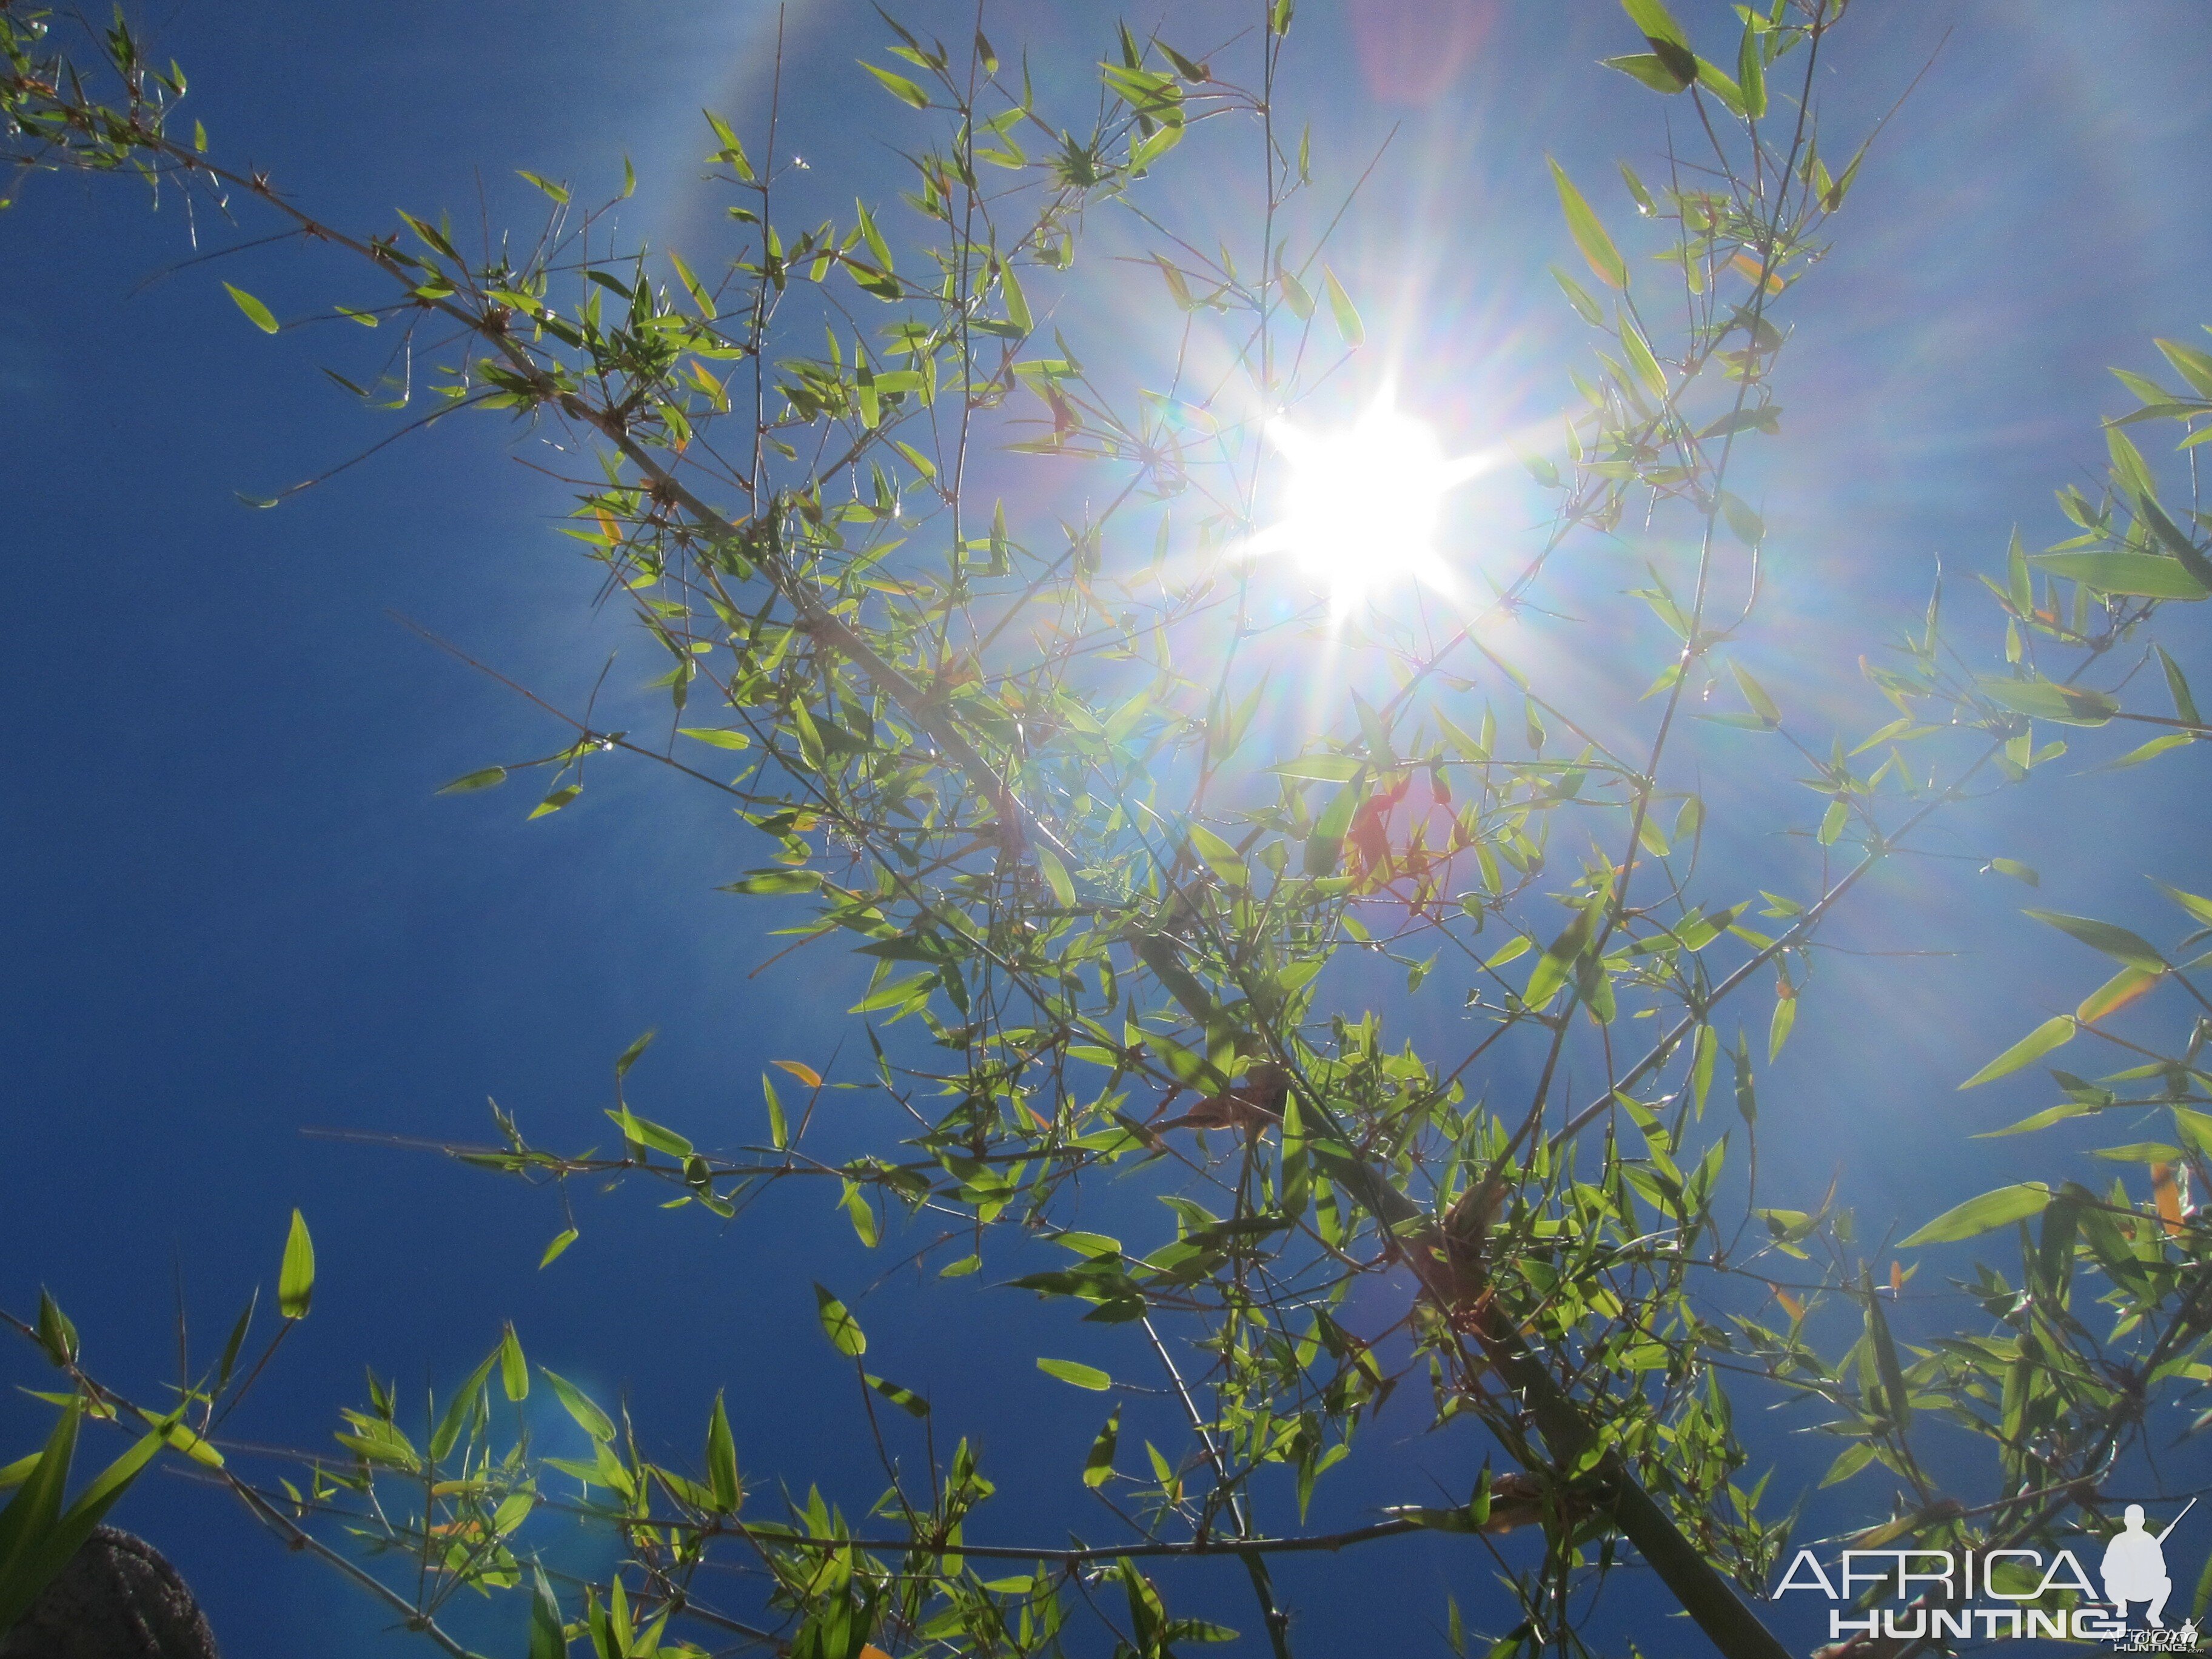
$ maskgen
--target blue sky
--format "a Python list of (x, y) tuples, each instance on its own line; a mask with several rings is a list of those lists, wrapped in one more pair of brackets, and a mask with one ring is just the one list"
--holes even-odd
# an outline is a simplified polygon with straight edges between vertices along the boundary
[[(519, 795), (434, 799), (437, 785), (479, 764), (554, 746), (544, 717), (409, 633), (402, 614), (533, 686), (574, 696), (623, 632), (589, 616), (593, 574), (552, 531), (567, 503), (495, 420), (441, 426), (270, 514), (236, 502), (330, 466), (384, 430), (313, 372), (321, 341), (254, 334), (223, 296), (219, 275), (294, 314), (342, 293), (351, 272), (278, 248), (141, 283), (185, 254), (183, 223), (113, 181), (38, 181), (0, 223), (0, 464), (12, 572), (0, 749), (0, 1042), (5, 1055), (0, 1300), (20, 1310), (48, 1283), (78, 1319), (95, 1366), (150, 1395), (173, 1368), (173, 1288), (181, 1277), (204, 1354), (255, 1282), (270, 1282), (290, 1208), (307, 1210), (322, 1250), (319, 1301), (249, 1414), (255, 1439), (309, 1447), (360, 1393), (360, 1369), (449, 1382), (514, 1318), (533, 1356), (612, 1396), (687, 1449), (720, 1386), (760, 1466), (864, 1504), (876, 1480), (811, 1395), (829, 1377), (805, 1280), (872, 1279), (842, 1219), (808, 1196), (775, 1199), (730, 1233), (629, 1194), (589, 1206), (582, 1242), (550, 1273), (534, 1266), (558, 1218), (545, 1200), (427, 1158), (302, 1137), (308, 1125), (431, 1137), (481, 1133), (489, 1095), (552, 1139), (596, 1139), (614, 1054), (649, 1025), (663, 1036), (632, 1078), (641, 1110), (733, 1138), (753, 1133), (768, 1059), (827, 1060), (848, 1030), (835, 990), (794, 969), (748, 977), (771, 951), (756, 913), (710, 890), (753, 860), (723, 810), (641, 772), (606, 768), (575, 809), (526, 824)], [(1834, 58), (1831, 118), (1856, 132), (1947, 44), (1868, 163), (1805, 300), (1786, 377), (1787, 443), (1760, 482), (1778, 543), (1774, 678), (1843, 716), (1852, 665), (1821, 656), (1839, 605), (1872, 623), (1917, 611), (1939, 556), (1962, 573), (1996, 557), (2015, 522), (2035, 545), (2059, 536), (2049, 491), (2102, 467), (2097, 417), (2124, 406), (2106, 365), (2153, 368), (2152, 336), (2190, 337), (2205, 319), (2212, 20), (2197, 2), (1859, 0)], [(494, 7), (167, 0), (147, 16), (215, 139), (340, 225), (382, 227), (394, 206), (473, 215), (480, 171), (496, 207), (521, 210), (515, 167), (608, 188), (628, 155), (641, 182), (626, 227), (653, 241), (708, 240), (715, 208), (696, 185), (705, 104), (743, 119), (765, 98), (775, 12), (757, 0), (552, 0)], [(1555, 153), (1617, 214), (1611, 161), (1662, 148), (1661, 102), (1594, 65), (1626, 28), (1611, 0), (1536, 6), (1305, 0), (1288, 96), (1313, 118), (1325, 178), (1344, 180), (1399, 128), (1342, 238), (1340, 268), (1402, 368), (1401, 400), (1474, 443), (1557, 399), (1571, 324), (1542, 269), (1569, 253), (1542, 162)], [(1961, 1135), (2041, 1104), (2032, 1088), (1963, 1100), (1951, 1086), (2096, 972), (2011, 914), (2024, 895), (1960, 875), (1887, 884), (1845, 925), (1851, 943), (1963, 952), (1826, 983), (1771, 1088), (1793, 1127), (1775, 1181), (1852, 1175), (1869, 1232), (2051, 1160), (2045, 1147), (1960, 1154)], [(122, 1518), (168, 1550), (200, 1590), (232, 1659), (403, 1650), (334, 1576), (273, 1548), (213, 1495), (165, 1476), (133, 1494)], [(995, 1455), (1073, 1465), (1096, 1425), (1022, 1358), (1091, 1340), (975, 1285), (871, 1305), (871, 1336), (924, 1393), (984, 1402)], [(2117, 822), (2098, 778), (2053, 782), (2027, 821), (1966, 820), (1954, 850), (1981, 858), (2033, 840), (2065, 854), (2046, 902), (2127, 920), (2144, 871), (2203, 891), (2203, 761), (2166, 760)], [(799, 0), (788, 9), (785, 117), (828, 200), (889, 194), (883, 99), (850, 66), (883, 30), (849, 0)], [(1422, 1651), (1447, 1579), (1475, 1619), (1483, 1572), (1426, 1547), (1320, 1569), (1296, 1591), (1316, 1652), (1373, 1633), (1378, 1586), (1415, 1597), (1391, 1638)], [(1001, 50), (1027, 37), (1042, 72), (1083, 74), (1109, 32), (1088, 4), (993, 5)], [(1387, 1441), (1386, 1471), (1462, 1481), (1480, 1449), (1415, 1439), (1410, 1416)], [(1222, 7), (1174, 9), (1185, 49), (1227, 33)], [(946, 1337), (986, 1311), (1008, 1331), (1003, 1352)], [(1042, 1499), (1000, 1517), (1010, 1534), (1062, 1512)], [(965, 9), (918, 5), (901, 15), (951, 33)], [(6, 1404), (3, 1445), (31, 1433), (37, 1413)]]

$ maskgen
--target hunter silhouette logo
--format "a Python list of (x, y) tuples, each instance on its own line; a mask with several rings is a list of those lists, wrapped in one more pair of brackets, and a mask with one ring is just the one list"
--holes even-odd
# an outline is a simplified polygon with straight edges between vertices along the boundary
[[(1830, 1601), (1827, 1656), (1857, 1655), (1875, 1642), (2045, 1639), (2106, 1643), (2124, 1651), (2197, 1652), (2201, 1637), (2192, 1619), (2170, 1628), (2163, 1619), (2175, 1585), (2162, 1547), (2198, 1500), (2192, 1499), (2160, 1532), (2151, 1533), (2142, 1504), (2125, 1506), (2121, 1529), (2100, 1541), (2094, 1537), (2047, 1556), (2036, 1548), (2005, 1547), (1958, 1550), (1894, 1547), (1841, 1551), (1832, 1575), (1812, 1549), (1800, 1549), (1771, 1595), (1777, 1601), (1794, 1592), (1814, 1592)], [(2085, 1569), (2086, 1559), (2096, 1559), (2102, 1595)], [(2142, 1607), (2143, 1625), (2130, 1626), (2130, 1610)]]
[(2122, 1620), (2127, 1618), (2129, 1604), (2140, 1601), (2148, 1604), (2145, 1620), (2151, 1628), (2165, 1628), (2161, 1615), (2173, 1587), (2163, 1558), (2163, 1543), (2197, 1501), (2193, 1498), (2179, 1516), (2154, 1537), (2145, 1529), (2145, 1511), (2141, 1504), (2128, 1504), (2124, 1514), (2124, 1529), (2107, 1542), (2100, 1571), (2106, 1596)]

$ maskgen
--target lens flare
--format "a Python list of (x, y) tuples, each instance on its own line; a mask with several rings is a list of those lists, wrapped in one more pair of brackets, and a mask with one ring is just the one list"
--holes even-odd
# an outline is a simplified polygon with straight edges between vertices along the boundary
[(1311, 432), (1285, 420), (1271, 422), (1267, 433), (1285, 461), (1279, 518), (1251, 541), (1252, 551), (1285, 553), (1299, 568), (1327, 586), (1339, 607), (1409, 578), (1441, 588), (1449, 583), (1437, 542), (1445, 498), (1476, 469), (1448, 458), (1434, 430), (1384, 399), (1370, 407), (1352, 426), (1331, 432)]

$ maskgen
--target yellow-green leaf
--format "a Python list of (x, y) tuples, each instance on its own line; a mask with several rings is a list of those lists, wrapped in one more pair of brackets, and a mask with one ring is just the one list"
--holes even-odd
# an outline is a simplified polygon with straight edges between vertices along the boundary
[(1624, 290), (1629, 286), (1629, 274), (1625, 261), (1604, 227), (1562, 167), (1553, 159), (1549, 162), (1571, 234), (1594, 272), (1611, 287)]
[(898, 99), (917, 109), (927, 109), (930, 101), (927, 94), (915, 82), (896, 74), (863, 62), (862, 66)]
[(295, 1208), (280, 1268), (278, 1298), (281, 1314), (287, 1319), (302, 1319), (309, 1313), (314, 1288), (316, 1272), (314, 1249), (310, 1232), (301, 1212)]
[(528, 1368), (514, 1326), (510, 1322), (505, 1326), (499, 1352), (503, 1390), (508, 1401), (519, 1402), (526, 1399), (530, 1390)]
[(1952, 1208), (1900, 1242), (1903, 1248), (1952, 1242), (1973, 1237), (2039, 1213), (2051, 1201), (2051, 1189), (2043, 1182), (2025, 1182), (1999, 1188)]
[(742, 1492), (733, 1442), (722, 1395), (718, 1391), (709, 1423), (707, 1443), (707, 1462), (709, 1483), (717, 1512), (730, 1513), (739, 1508)]
[(1107, 1372), (1079, 1362), (1055, 1358), (1038, 1358), (1036, 1362), (1037, 1368), (1048, 1375), (1076, 1387), (1094, 1391), (1103, 1391), (1112, 1386), (1112, 1379)]
[(2021, 1069), (2074, 1038), (2078, 1028), (2074, 1017), (2063, 1015), (2049, 1019), (1958, 1086), (1962, 1090), (1974, 1087)]
[(258, 298), (226, 282), (224, 286), (241, 312), (252, 322), (264, 333), (273, 334), (278, 331), (279, 325), (269, 308)]
[(2154, 972), (2163, 971), (2167, 965), (2157, 949), (2140, 936), (2123, 927), (2092, 919), (2031, 908), (2023, 913), (2053, 927), (2098, 951), (2131, 966)]
[(1324, 266), (1324, 285), (1328, 300), (1336, 327), (1347, 346), (1356, 347), (1364, 343), (1364, 324), (1348, 294), (1333, 271)]
[(817, 1300), (817, 1315), (824, 1333), (838, 1352), (849, 1357), (858, 1357), (865, 1352), (867, 1346), (865, 1334), (847, 1307), (823, 1286), (817, 1283), (813, 1286)]

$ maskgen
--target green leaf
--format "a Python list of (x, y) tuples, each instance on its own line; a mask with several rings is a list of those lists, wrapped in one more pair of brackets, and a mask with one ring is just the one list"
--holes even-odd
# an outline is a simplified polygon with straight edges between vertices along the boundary
[(1747, 703), (1765, 727), (1769, 730), (1778, 729), (1783, 722), (1778, 707), (1758, 681), (1739, 663), (1732, 659), (1729, 665), (1733, 675)]
[(1367, 763), (1357, 757), (1323, 754), (1304, 757), (1280, 763), (1268, 769), (1279, 775), (1298, 780), (1339, 782), (1348, 781), (1366, 769)]
[(533, 819), (560, 811), (580, 794), (582, 787), (579, 784), (573, 784), (556, 789), (546, 796), (528, 815), (529, 818)]
[(1874, 1460), (1875, 1448), (1871, 1442), (1862, 1442), (1848, 1448), (1838, 1457), (1820, 1482), (1821, 1487), (1839, 1484), (1863, 1468)]
[(1958, 1086), (1961, 1091), (1979, 1085), (2021, 1069), (2072, 1039), (2077, 1033), (2076, 1021), (2070, 1016), (2060, 1015), (2045, 1022), (2026, 1037), (2000, 1054)]
[(258, 1288), (252, 1295), (232, 1328), (218, 1363), (215, 1391), (218, 1396), (228, 1386), (258, 1307)]
[(444, 1460), (457, 1443), (479, 1395), (487, 1384), (491, 1371), (501, 1358), (500, 1348), (495, 1347), (461, 1386), (456, 1389), (433, 1433), (428, 1450), (433, 1462)]
[(678, 727), (682, 734), (722, 749), (742, 751), (750, 746), (751, 739), (749, 734), (742, 731), (726, 728), (701, 728)]
[(1009, 323), (1024, 334), (1030, 333), (1035, 325), (1025, 296), (1011, 263), (1001, 261), (1000, 268), (1004, 298)]
[(2108, 425), (2106, 428), (2107, 443), (2112, 463), (2112, 476), (2127, 495), (2138, 499), (2155, 495), (2154, 483), (2138, 450), (2125, 433), (2117, 425)]
[(1753, 121), (1765, 116), (1767, 106), (1761, 33), (1747, 21), (1740, 42), (1737, 81), (1743, 103), (1743, 114)]
[(1861, 1287), (1866, 1310), (1867, 1333), (1875, 1357), (1877, 1373), (1881, 1383), (1887, 1416), (1899, 1431), (1910, 1428), (1911, 1412), (1909, 1394), (1889, 1326), (1871, 1281), (1870, 1272), (1862, 1264)]
[[(0, 1632), (16, 1623), (76, 1554), (107, 1512), (155, 1455), (165, 1438), (158, 1430), (144, 1436), (93, 1480), (62, 1515), (56, 1516), (75, 1442), (78, 1402), (72, 1401), (58, 1428), (33, 1469), (26, 1472), (24, 1489), (17, 1499), (40, 1488), (20, 1531), (9, 1525), (8, 1515), (0, 1515), (0, 1536), (12, 1535), (9, 1543), (0, 1546)], [(41, 1486), (41, 1476), (52, 1478), (51, 1488)]]
[(874, 1249), (880, 1241), (880, 1228), (878, 1219), (864, 1190), (856, 1183), (848, 1181), (844, 1185), (841, 1203), (847, 1212), (860, 1243), (865, 1248)]
[(708, 122), (722, 148), (711, 160), (728, 162), (741, 180), (751, 182), (756, 175), (738, 137), (725, 119), (711, 111), (702, 109), (702, 113)]
[(1681, 25), (1674, 18), (1662, 0), (1622, 0), (1623, 9), (1637, 28), (1650, 40), (1665, 42), (1686, 51), (1689, 50), (1690, 41)]
[(2062, 579), (2078, 581), (2094, 591), (2108, 594), (2188, 601), (2205, 599), (2208, 589), (2175, 558), (2153, 554), (2123, 551), (2100, 552), (2049, 553), (2030, 556), (2029, 563)]
[(1113, 1462), (1117, 1452), (1121, 1409), (1118, 1404), (1093, 1443), (1086, 1459), (1082, 1478), (1086, 1486), (1095, 1489), (1104, 1485), (1113, 1474)]
[(2136, 502), (2139, 516), (2184, 568), (2193, 583), (2201, 590), (2212, 592), (2212, 562), (2184, 531), (2168, 516), (2148, 489), (2140, 493)]
[(508, 775), (508, 769), (503, 766), (490, 766), (461, 775), (434, 792), (440, 794), (470, 793), (497, 786), (504, 782)]
[(1624, 313), (1619, 317), (1619, 333), (1630, 368), (1644, 387), (1656, 399), (1663, 404), (1668, 395), (1667, 378), (1648, 342), (1632, 319)]
[(1993, 857), (1988, 865), (1990, 870), (2018, 880), (2033, 888), (2039, 888), (2040, 883), (2039, 874), (2034, 868), (2019, 861), (2007, 858)]
[(1626, 290), (1629, 284), (1629, 271), (1615, 245), (1583, 196), (1555, 159), (1549, 162), (1558, 192), (1571, 235), (1595, 273), (1612, 288)]
[[(615, 1063), (615, 1075), (618, 1081), (624, 1078), (657, 1036), (657, 1027), (647, 1030), (631, 1042), (617, 1058)], [(689, 1142), (684, 1142), (678, 1156), (686, 1155), (690, 1150)]]
[(1741, 89), (1735, 82), (1712, 63), (1700, 58), (1692, 58), (1692, 62), (1697, 82), (1718, 99), (1729, 112), (1739, 118), (1744, 118), (1748, 113)]
[(1594, 298), (1578, 283), (1554, 264), (1547, 268), (1571, 306), (1586, 322), (1595, 325), (1603, 325), (1604, 314)]
[(2094, 1150), (2091, 1155), (2108, 1161), (2150, 1164), (2162, 1163), (2179, 1163), (2182, 1158), (2181, 1148), (2169, 1143), (2157, 1142), (2141, 1142)]
[(2199, 922), (2208, 927), (2212, 927), (2212, 900), (2179, 890), (2153, 878), (2153, 884), (2167, 897)]
[(863, 62), (861, 65), (896, 98), (917, 109), (927, 109), (930, 102), (928, 95), (915, 82), (899, 75)]
[(617, 1433), (616, 1426), (599, 1407), (574, 1385), (541, 1364), (537, 1368), (552, 1387), (557, 1398), (571, 1417), (595, 1442), (605, 1443), (613, 1442)]
[(712, 296), (689, 266), (673, 249), (668, 249), (666, 256), (702, 319), (711, 321), (716, 318), (718, 312)]
[(1793, 1028), (1797, 1014), (1799, 997), (1793, 995), (1778, 998), (1770, 1028), (1769, 1046), (1770, 1064), (1778, 1058)]
[(2006, 708), (2036, 718), (2066, 724), (2092, 727), (2105, 725), (2120, 710), (2117, 701), (2105, 694), (2041, 679), (2025, 680), (1998, 677), (1978, 677), (1977, 684), (1984, 695)]
[(707, 1440), (707, 1465), (708, 1481), (717, 1513), (735, 1513), (741, 1503), (742, 1492), (733, 1442), (721, 1391), (718, 1391), (710, 1418)]
[(1670, 95), (1686, 91), (1692, 83), (1692, 77), (1679, 73), (1672, 62), (1655, 53), (1637, 53), (1607, 58), (1601, 60), (1601, 65), (1626, 74), (1656, 91)]
[(533, 1565), (532, 1571), (532, 1589), (528, 1638), (528, 1659), (565, 1659), (568, 1645), (560, 1605), (543, 1568)]
[(771, 1145), (776, 1151), (786, 1150), (788, 1139), (787, 1123), (778, 1093), (772, 1080), (763, 1072), (762, 1078), (769, 1129)]
[(1557, 993), (1587, 947), (1595, 928), (1598, 905), (1593, 904), (1583, 907), (1564, 931), (1550, 945), (1531, 974), (1523, 1000), (1533, 1008), (1543, 1008)]
[(1034, 850), (1039, 871), (1057, 903), (1064, 908), (1073, 908), (1077, 901), (1076, 889), (1064, 863), (1047, 848), (1039, 845)]
[(2043, 1182), (2024, 1182), (2001, 1187), (1952, 1208), (1903, 1240), (1900, 1248), (1953, 1242), (1979, 1235), (2039, 1213), (2052, 1200), (2051, 1189)]
[(1079, 1388), (1094, 1391), (1103, 1391), (1111, 1387), (1113, 1380), (1107, 1372), (1079, 1362), (1055, 1358), (1038, 1358), (1036, 1362), (1037, 1368), (1049, 1376)]
[(2032, 908), (2023, 913), (2055, 927), (2099, 951), (2131, 966), (2154, 972), (2163, 971), (2168, 966), (2156, 948), (2131, 931), (2095, 920)]
[(2154, 650), (2160, 662), (2178, 718), (2192, 726), (2204, 725), (2182, 671), (2163, 647), (2154, 646)]
[(557, 1234), (551, 1239), (543, 1253), (538, 1266), (541, 1271), (560, 1257), (580, 1236), (579, 1230), (571, 1225)]
[(519, 1402), (526, 1398), (530, 1391), (528, 1368), (514, 1326), (509, 1322), (505, 1326), (499, 1352), (503, 1390), (509, 1401)]
[(929, 1417), (931, 1408), (927, 1400), (900, 1384), (878, 1376), (864, 1374), (864, 1381), (870, 1389), (909, 1415), (920, 1419)]
[(813, 1286), (817, 1301), (817, 1315), (825, 1334), (837, 1352), (848, 1357), (858, 1357), (865, 1352), (867, 1346), (864, 1332), (846, 1306), (824, 1287), (818, 1283)]
[(1243, 859), (1233, 845), (1201, 824), (1193, 823), (1189, 832), (1192, 848), (1224, 884), (1232, 889), (1242, 889), (1249, 884), (1249, 875)]
[(1324, 285), (1328, 301), (1338, 331), (1347, 347), (1358, 347), (1364, 340), (1364, 324), (1348, 294), (1333, 271), (1324, 266)]
[(1733, 535), (1747, 546), (1757, 547), (1764, 541), (1765, 528), (1762, 516), (1731, 492), (1721, 491), (1719, 497), (1719, 505), (1722, 515)]
[(240, 309), (251, 322), (266, 334), (273, 334), (278, 331), (279, 325), (268, 307), (256, 297), (226, 282), (224, 286)]
[(79, 1352), (79, 1340), (76, 1329), (48, 1291), (41, 1287), (36, 1327), (38, 1340), (55, 1365), (65, 1368), (76, 1363)]
[(816, 891), (822, 887), (823, 879), (819, 872), (804, 869), (768, 868), (752, 872), (738, 880), (721, 886), (719, 890), (735, 893), (761, 895), (781, 895)]
[(40, 1552), (58, 1521), (83, 1407), (81, 1397), (69, 1395), (38, 1458), (5, 1510), (0, 1511), (0, 1601), (18, 1602), (26, 1609), (51, 1575), (39, 1576)]
[(295, 1208), (281, 1263), (278, 1294), (280, 1312), (288, 1321), (307, 1317), (313, 1300), (316, 1273), (314, 1249), (310, 1232), (301, 1212)]

